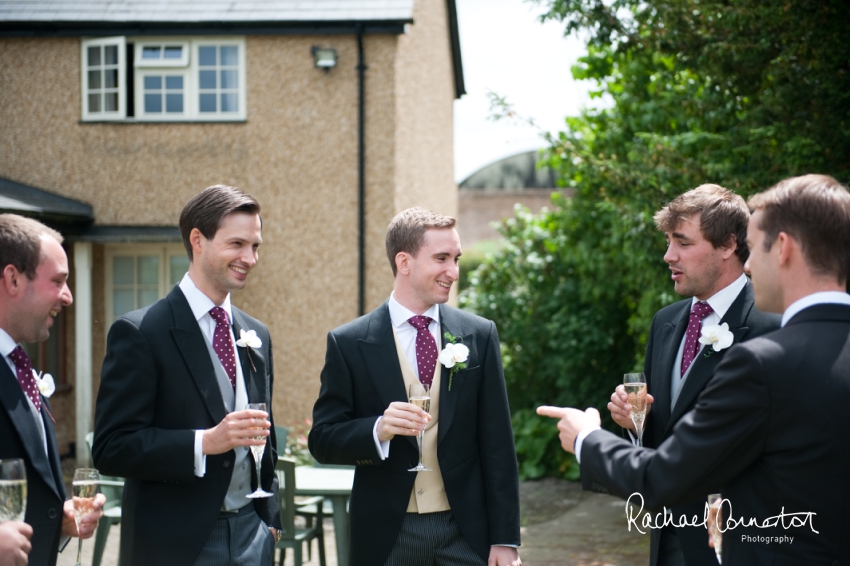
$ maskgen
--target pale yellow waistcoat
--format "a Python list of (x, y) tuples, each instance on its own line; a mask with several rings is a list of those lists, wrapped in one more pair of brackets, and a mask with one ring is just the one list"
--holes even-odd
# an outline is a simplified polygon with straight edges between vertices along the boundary
[[(432, 418), (426, 426), (423, 443), (423, 464), (433, 470), (426, 472), (417, 472), (415, 482), (408, 505), (407, 512), (420, 513), (430, 513), (451, 510), (445, 491), (437, 455), (441, 364), (438, 362), (435, 366), (435, 371), (432, 383), (430, 397), (430, 414)], [(406, 392), (411, 384), (420, 383), (406, 357), (393, 328), (394, 337)], [(441, 341), (437, 338), (437, 350), (441, 349)]]

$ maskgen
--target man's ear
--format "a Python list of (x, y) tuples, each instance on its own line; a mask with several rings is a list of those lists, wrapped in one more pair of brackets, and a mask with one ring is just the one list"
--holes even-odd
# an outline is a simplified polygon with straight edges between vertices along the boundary
[(22, 281), (21, 280), (25, 275), (16, 269), (15, 265), (9, 264), (2, 270), (2, 284), (8, 296), (15, 296), (20, 290)]
[(795, 249), (801, 251), (799, 242), (786, 232), (779, 232), (775, 243), (778, 249), (779, 259), (779, 265), (786, 265), (790, 260)]
[(718, 249), (721, 250), (723, 259), (727, 259), (733, 256), (738, 247), (737, 238), (735, 234), (729, 234), (726, 240)]
[(189, 241), (191, 245), (193, 254), (193, 258), (197, 257), (201, 253), (202, 249), (202, 242), (206, 241), (206, 239), (203, 235), (198, 228), (193, 228), (189, 236)]
[(395, 261), (398, 274), (402, 274), (407, 275), (410, 271), (410, 262), (411, 256), (406, 252), (399, 252), (395, 257)]

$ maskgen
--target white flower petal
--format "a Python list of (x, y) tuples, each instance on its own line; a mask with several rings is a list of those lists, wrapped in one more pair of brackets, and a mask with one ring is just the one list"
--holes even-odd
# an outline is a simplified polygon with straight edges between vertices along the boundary
[(44, 397), (49, 398), (55, 391), (55, 383), (53, 378), (51, 374), (48, 373), (43, 375), (44, 376), (37, 380), (37, 385), (40, 392)]
[(242, 347), (260, 348), (262, 345), (262, 340), (256, 335), (256, 331), (252, 330), (245, 331), (244, 329), (240, 329), (240, 338), (236, 341), (236, 345)]

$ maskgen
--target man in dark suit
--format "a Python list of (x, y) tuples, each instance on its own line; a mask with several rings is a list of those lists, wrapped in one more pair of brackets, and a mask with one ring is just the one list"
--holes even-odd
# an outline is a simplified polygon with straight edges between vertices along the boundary
[(584, 412), (569, 408), (539, 407), (538, 413), (558, 418), (562, 446), (580, 459), (583, 484), (601, 484), (623, 498), (638, 491), (650, 506), (675, 505), (698, 494), (721, 489), (723, 499), (723, 566), (850, 564), (850, 547), (846, 544), (848, 496), (845, 487), (848, 469), (846, 440), (836, 433), (846, 421), (844, 404), (850, 392), (850, 299), (845, 290), (850, 267), (850, 193), (833, 178), (818, 174), (788, 179), (748, 200), (754, 212), (747, 231), (750, 256), (744, 268), (751, 275), (758, 309), (783, 313), (781, 329), (730, 348), (693, 410), (681, 418), (674, 431), (656, 450), (636, 447), (598, 428), (600, 415), (592, 408)]
[[(320, 393), (313, 412), (313, 427), (309, 436), (310, 451), (320, 463), (357, 465), (351, 501), (351, 563), (357, 565), (404, 565), (409, 564), (519, 566), (519, 513), (517, 465), (496, 327), (489, 321), (444, 305), (457, 278), (461, 248), (454, 219), (419, 208), (411, 208), (397, 215), (389, 225), (386, 240), (387, 254), (396, 280), (390, 299), (371, 313), (330, 332)], [(449, 370), (435, 360), (441, 344), (451, 338), (469, 348), (465, 367)], [(420, 382), (431, 384), (430, 415), (408, 402), (407, 387)], [(432, 471), (410, 472), (419, 459), (415, 436), (425, 427), (423, 461)]]
[[(646, 447), (657, 448), (670, 435), (680, 418), (694, 408), (697, 400), (730, 345), (779, 328), (780, 318), (777, 314), (762, 312), (755, 308), (752, 286), (744, 274), (744, 264), (749, 254), (746, 239), (749, 211), (742, 197), (718, 185), (704, 184), (677, 197), (655, 214), (656, 227), (665, 233), (668, 245), (664, 260), (669, 264), (675, 291), (689, 298), (661, 309), (654, 317), (647, 345), (644, 370), (651, 409), (647, 416), (643, 442)], [(715, 566), (716, 555), (708, 546), (707, 530), (700, 527), (667, 527), (651, 531), (650, 566)], [(612, 396), (608, 406), (614, 421), (635, 435), (626, 394), (621, 384)], [(725, 323), (734, 338), (717, 351), (699, 343), (700, 331)], [(706, 493), (697, 498), (671, 509), (673, 517), (702, 515)]]
[[(54, 423), (47, 398), (52, 392), (47, 387), (47, 380), (34, 372), (30, 361), (20, 342), (37, 343), (47, 339), (55, 316), (74, 301), (67, 284), (68, 264), (59, 233), (34, 220), (10, 214), (1, 214), (0, 221), (0, 351), (5, 361), (0, 364), (0, 459), (19, 458), (24, 460), (27, 478), (26, 521), (31, 527), (14, 522), (0, 532), (1, 561), (14, 558), (19, 561), (29, 551), (29, 565), (34, 566), (55, 565), (60, 544), (77, 535), (72, 500), (65, 501), (64, 485), (55, 436)], [(105, 500), (102, 495), (96, 499), (93, 512), (84, 517), (79, 535), (85, 539), (91, 536), (102, 513), (100, 509)]]
[[(97, 402), (93, 451), (95, 463), (102, 472), (126, 478), (122, 511), (120, 562), (125, 565), (253, 565), (270, 563), (280, 523), (271, 410), (273, 374), (271, 341), (266, 326), (230, 304), (230, 291), (242, 289), (258, 258), (258, 248), (262, 240), (259, 203), (236, 188), (218, 185), (205, 189), (188, 202), (180, 216), (180, 230), (191, 262), (188, 274), (166, 297), (150, 306), (121, 316), (110, 329)], [(257, 482), (249, 447), (265, 445), (260, 485), (274, 496), (254, 499), (247, 497)], [(245, 410), (248, 403), (266, 403), (268, 411)]]

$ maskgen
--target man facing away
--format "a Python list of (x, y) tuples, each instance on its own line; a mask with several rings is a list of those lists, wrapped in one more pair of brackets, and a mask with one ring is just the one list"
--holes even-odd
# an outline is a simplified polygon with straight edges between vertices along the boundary
[(35, 343), (47, 340), (55, 317), (74, 300), (66, 282), (69, 272), (67, 259), (59, 233), (35, 220), (11, 214), (0, 214), (0, 344), (0, 353), (5, 361), (0, 364), (0, 459), (19, 458), (25, 462), (27, 482), (25, 523), (7, 522), (0, 524), (0, 564), (27, 564), (27, 552), (30, 566), (54, 566), (60, 546), (71, 536), (90, 537), (94, 532), (105, 500), (101, 494), (95, 501), (93, 513), (84, 516), (79, 534), (75, 525), (73, 500), (65, 500), (64, 485), (50, 406), (28, 356), (21, 346), (22, 342)]
[[(689, 298), (661, 309), (654, 317), (647, 345), (644, 370), (651, 407), (645, 423), (644, 446), (655, 448), (671, 435), (677, 422), (693, 408), (727, 350), (714, 351), (711, 346), (705, 347), (698, 341), (703, 327), (726, 324), (735, 344), (779, 328), (780, 318), (777, 314), (764, 313), (755, 308), (753, 289), (744, 273), (744, 264), (749, 254), (746, 239), (749, 211), (742, 197), (718, 185), (704, 184), (677, 197), (654, 215), (656, 226), (665, 233), (668, 246), (663, 259), (669, 264), (675, 292)], [(650, 566), (716, 566), (716, 555), (708, 546), (707, 531), (701, 527), (668, 527), (651, 531)], [(615, 422), (635, 435), (624, 387), (620, 385), (612, 396), (608, 407)], [(706, 501), (702, 493), (699, 498), (672, 508), (672, 517), (702, 515)]]
[(834, 179), (820, 174), (787, 179), (748, 200), (753, 212), (748, 228), (749, 258), (744, 268), (751, 276), (758, 309), (783, 313), (781, 329), (731, 347), (692, 411), (682, 417), (674, 432), (656, 450), (638, 447), (599, 429), (599, 415), (593, 408), (584, 412), (569, 408), (539, 407), (538, 413), (558, 418), (562, 448), (578, 455), (584, 485), (600, 483), (622, 498), (639, 491), (651, 507), (678, 504), (701, 494), (720, 490), (726, 502), (723, 507), (722, 564), (726, 566), (850, 564), (850, 547), (846, 544), (848, 454), (847, 444), (841, 433), (846, 421), (845, 403), (850, 393), (850, 296), (845, 292), (850, 263), (850, 193)]
[[(351, 564), (396, 566), (409, 564), (519, 566), (519, 509), (517, 465), (496, 327), (491, 321), (446, 306), (452, 284), (457, 280), (461, 247), (454, 219), (416, 207), (400, 212), (389, 225), (386, 238), (387, 254), (396, 280), (390, 299), (370, 313), (330, 332), (319, 397), (315, 404), (309, 442), (310, 451), (320, 463), (357, 465), (351, 501)], [(435, 360), (449, 336), (470, 349), (465, 369), (451, 372)], [(430, 415), (407, 401), (409, 384), (431, 383)], [(424, 428), (424, 464), (433, 471), (409, 472), (418, 462), (416, 435)]]
[[(212, 566), (269, 564), (280, 525), (271, 408), (273, 377), (272, 350), (267, 327), (231, 304), (231, 292), (245, 287), (249, 273), (256, 264), (261, 237), (260, 207), (256, 200), (233, 187), (218, 185), (206, 189), (190, 200), (180, 215), (180, 229), (190, 261), (189, 271), (165, 299), (120, 317), (110, 329), (96, 408), (93, 450), (95, 465), (104, 473), (126, 478), (122, 512), (120, 562), (124, 565), (146, 566), (157, 564)], [(246, 497), (257, 485), (249, 446), (266, 445), (261, 465), (261, 486), (275, 496), (254, 499)], [(266, 403), (268, 412), (245, 409), (248, 403)], [(254, 331), (255, 338), (246, 342), (242, 334)]]

